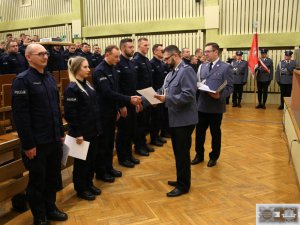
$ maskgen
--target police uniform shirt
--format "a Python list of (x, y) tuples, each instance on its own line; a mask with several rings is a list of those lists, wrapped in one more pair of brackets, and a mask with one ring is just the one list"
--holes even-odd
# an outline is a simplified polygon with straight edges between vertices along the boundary
[(87, 53), (81, 51), (81, 52), (77, 54), (80, 56), (86, 58), (89, 64), (89, 68), (94, 68), (93, 62), (92, 59), (92, 53), (91, 52), (87, 52)]
[(144, 56), (138, 52), (139, 53), (136, 53), (133, 59), (137, 67), (138, 82), (137, 85), (138, 90), (141, 89), (147, 88), (152, 86), (153, 81), (152, 80), (152, 72), (153, 72), (151, 64), (148, 58)]
[(67, 68), (68, 68), (67, 64), (69, 59), (73, 57), (76, 57), (78, 55), (77, 52), (71, 53), (69, 51), (65, 51), (63, 55), (64, 61), (64, 67)]
[(94, 69), (97, 65), (99, 65), (103, 60), (103, 56), (100, 54), (94, 54), (96, 53), (92, 54), (92, 61)]
[(18, 53), (14, 54), (10, 53), (6, 54), (4, 54), (1, 56), (0, 63), (0, 69), (2, 72), (2, 74), (16, 74), (20, 73), (24, 71), (28, 68), (28, 63), (24, 56), (22, 54)]
[(233, 84), (243, 84), (247, 82), (248, 72), (248, 62), (244, 60), (239, 60), (241, 61), (235, 60), (231, 63), (231, 64), (233, 68)]
[(293, 76), (293, 71), (296, 67), (296, 62), (295, 60), (291, 60), (287, 61), (288, 60), (284, 60), (280, 61), (277, 67), (276, 72), (276, 79), (277, 83), (282, 84), (292, 84)]
[(52, 50), (50, 53), (50, 55), (48, 61), (48, 67), (49, 71), (66, 70), (67, 68), (65, 64), (63, 53), (62, 54), (61, 50), (57, 51), (56, 50)]
[(34, 68), (30, 67), (29, 69), (19, 74), (13, 82), (12, 89), (12, 107), (13, 117), (23, 149), (27, 150), (32, 148), (39, 144), (45, 144), (60, 141), (60, 138), (64, 136), (63, 127), (59, 105), (59, 95), (56, 83), (52, 75), (48, 72), (40, 73)]
[(118, 105), (124, 105), (124, 103), (129, 103), (131, 98), (128, 96), (119, 93), (118, 82), (120, 74), (120, 70), (116, 69), (114, 66), (110, 65), (104, 60), (95, 68), (95, 70), (93, 74), (93, 78), (94, 86), (96, 90), (100, 107), (100, 109), (102, 116), (107, 116), (111, 117), (116, 115), (118, 109)]
[(168, 73), (168, 66), (160, 60), (155, 57), (153, 57), (150, 61), (151, 64), (153, 69), (153, 87), (156, 91), (161, 88), (164, 82), (165, 78)]
[(268, 72), (266, 71), (260, 66), (258, 67), (257, 76), (257, 80), (258, 82), (262, 82), (271, 81), (273, 78), (273, 71), (274, 73), (273, 65), (273, 61), (269, 58), (261, 58), (261, 60), (270, 71), (270, 74), (266, 73)]

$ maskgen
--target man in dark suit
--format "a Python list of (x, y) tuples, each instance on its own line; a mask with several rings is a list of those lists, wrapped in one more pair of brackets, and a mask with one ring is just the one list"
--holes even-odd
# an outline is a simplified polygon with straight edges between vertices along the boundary
[(166, 79), (162, 88), (164, 95), (156, 95), (155, 97), (165, 103), (165, 104), (168, 109), (169, 119), (169, 123), (171, 130), (171, 137), (174, 154), (175, 155), (176, 167), (177, 181), (169, 181), (168, 184), (175, 187), (173, 190), (167, 193), (167, 197), (176, 197), (188, 192), (190, 188), (191, 182), (190, 150), (192, 137), (191, 136), (195, 126), (198, 121), (197, 115), (196, 96), (197, 87), (196, 85), (197, 81), (195, 72), (192, 68), (184, 63), (180, 56), (180, 52), (177, 46), (171, 45), (165, 48), (164, 57), (165, 64), (168, 64), (171, 70), (168, 74)]
[(199, 121), (196, 127), (196, 147), (195, 145), (196, 155), (190, 164), (194, 165), (204, 161), (204, 147), (206, 131), (209, 126), (212, 138), (212, 150), (209, 155), (210, 159), (207, 165), (209, 167), (215, 166), (220, 155), (221, 147), (221, 125), (223, 114), (226, 110), (226, 98), (233, 92), (233, 73), (232, 66), (224, 62), (219, 59), (219, 45), (216, 43), (207, 43), (205, 47), (205, 55), (209, 63), (202, 64), (201, 68), (198, 71), (197, 77), (201, 79), (198, 81), (204, 83), (212, 90), (217, 90), (222, 84), (226, 84), (224, 89), (215, 93), (200, 91), (197, 104), (198, 106), (198, 117)]

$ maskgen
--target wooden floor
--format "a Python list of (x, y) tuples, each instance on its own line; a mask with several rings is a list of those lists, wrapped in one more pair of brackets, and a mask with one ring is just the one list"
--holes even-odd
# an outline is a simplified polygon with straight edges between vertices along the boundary
[[(110, 184), (97, 181), (94, 183), (104, 191), (95, 201), (89, 202), (76, 198), (72, 183), (58, 193), (58, 207), (69, 214), (69, 220), (65, 222), (52, 224), (78, 225), (153, 224), (176, 224), (180, 225), (187, 224), (222, 224), (238, 225), (255, 224), (255, 215), (256, 203), (300, 203), (300, 196), (295, 174), (292, 165), (288, 163), (289, 157), (287, 146), (285, 142), (282, 124), (282, 111), (278, 111), (276, 106), (268, 106), (266, 110), (255, 110), (252, 105), (245, 105), (242, 109), (228, 107), (228, 111), (224, 116), (222, 127), (222, 149), (221, 156), (216, 167), (210, 168), (206, 167), (210, 145), (210, 135), (207, 131), (206, 157), (205, 162), (192, 167), (192, 185), (190, 193), (176, 198), (167, 198), (165, 194), (173, 188), (167, 185), (167, 181), (175, 179), (174, 159), (170, 139), (165, 147), (159, 148), (149, 157), (140, 157), (142, 163), (133, 169), (122, 168), (115, 162), (115, 167), (123, 171), (123, 177)], [(27, 225), (32, 223), (32, 218), (29, 211), (10, 220), (7, 224)], [(191, 157), (195, 157), (194, 144), (191, 150)], [(71, 172), (67, 171), (64, 176), (70, 178)]]

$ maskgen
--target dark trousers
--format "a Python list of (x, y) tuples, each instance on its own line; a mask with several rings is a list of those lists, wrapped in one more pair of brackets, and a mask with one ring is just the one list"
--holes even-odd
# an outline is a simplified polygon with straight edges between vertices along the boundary
[(88, 139), (85, 140), (90, 142), (90, 143), (86, 160), (83, 160), (74, 158), (73, 171), (73, 175), (74, 189), (78, 192), (82, 192), (88, 190), (93, 184), (93, 180), (95, 169), (95, 161), (98, 145), (98, 136)]
[(124, 118), (121, 117), (117, 123), (118, 131), (117, 129), (116, 142), (116, 149), (119, 162), (124, 162), (122, 161), (129, 160), (132, 156), (132, 142), (134, 141), (136, 133), (136, 116), (135, 107), (133, 107), (129, 106), (128, 108), (127, 106), (127, 116), (128, 117)]
[(175, 157), (176, 167), (177, 183), (176, 187), (181, 190), (184, 191), (189, 191), (191, 184), (191, 174), (190, 155), (190, 151), (192, 138), (191, 136), (193, 132), (195, 126), (193, 125), (188, 125), (190, 126), (176, 127), (171, 128), (171, 137), (174, 155)]
[(116, 117), (108, 117), (101, 120), (103, 128), (103, 133), (99, 138), (99, 149), (97, 153), (96, 160), (95, 173), (96, 171), (97, 176), (104, 176), (104, 174), (109, 172), (109, 171), (113, 169), (113, 155), (115, 136), (116, 121)]
[(146, 138), (147, 134), (149, 131), (150, 127), (151, 109), (150, 107), (143, 110), (143, 111), (137, 114), (137, 127), (135, 139), (134, 144), (135, 142), (135, 149), (138, 149), (143, 147), (146, 146)]
[(261, 106), (261, 104), (265, 105), (267, 100), (268, 94), (268, 89), (269, 83), (268, 81), (264, 82), (259, 82), (258, 80), (257, 84), (258, 94), (258, 102)]
[(241, 101), (243, 92), (243, 84), (234, 84), (234, 88), (232, 96), (232, 103), (235, 104), (239, 103), (240, 105)]
[(150, 133), (151, 141), (155, 141), (159, 136), (160, 131), (162, 130), (164, 118), (163, 106), (164, 105), (160, 104), (155, 107), (151, 108), (151, 122), (150, 127), (151, 125)]
[(292, 88), (292, 84), (280, 84), (281, 97), (280, 101), (281, 99), (280, 105), (283, 106), (284, 104), (284, 99), (282, 98), (286, 97), (290, 97), (291, 95)]
[(206, 113), (198, 112), (198, 123), (196, 126), (196, 130), (195, 149), (197, 154), (200, 158), (204, 159), (204, 150), (205, 152), (204, 146), (207, 127), (208, 129), (209, 126), (212, 139), (212, 143), (211, 144), (212, 150), (209, 155), (210, 159), (214, 160), (218, 160), (219, 156), (220, 156), (221, 146), (221, 126), (223, 114), (221, 112), (220, 114), (216, 113)]
[(30, 160), (23, 152), (22, 157), (25, 166), (29, 171), (29, 180), (28, 185), (26, 191), (26, 196), (33, 215), (35, 219), (44, 219), (47, 212), (56, 209), (56, 191), (61, 167), (62, 147), (61, 142), (52, 142), (54, 143), (42, 144), (36, 146), (36, 157)]

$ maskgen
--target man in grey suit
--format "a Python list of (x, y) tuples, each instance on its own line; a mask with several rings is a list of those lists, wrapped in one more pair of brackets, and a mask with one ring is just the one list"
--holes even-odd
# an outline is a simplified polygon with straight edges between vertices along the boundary
[(204, 83), (212, 90), (217, 90), (222, 84), (226, 85), (222, 90), (212, 93), (204, 91), (200, 91), (197, 104), (198, 108), (198, 117), (199, 121), (196, 127), (196, 155), (190, 164), (194, 165), (204, 161), (204, 147), (206, 131), (209, 126), (212, 138), (212, 150), (209, 155), (210, 159), (207, 165), (209, 167), (215, 166), (220, 155), (221, 147), (221, 125), (223, 114), (226, 110), (226, 98), (233, 92), (233, 73), (232, 66), (224, 62), (219, 59), (219, 45), (216, 43), (207, 43), (204, 52), (209, 63), (202, 64), (197, 73), (198, 81)]
[(168, 184), (175, 187), (173, 190), (167, 193), (167, 197), (176, 197), (188, 192), (190, 188), (191, 182), (190, 150), (192, 137), (191, 136), (195, 126), (198, 122), (196, 101), (197, 82), (196, 75), (193, 69), (182, 61), (178, 47), (174, 45), (166, 46), (164, 53), (164, 61), (171, 69), (166, 78), (162, 89), (165, 95), (156, 95), (155, 97), (165, 103), (165, 105), (168, 109), (169, 120), (169, 124), (171, 131), (171, 137), (174, 154), (175, 155), (176, 167), (177, 181), (168, 181)]

